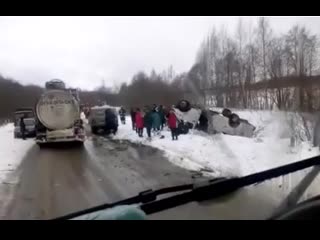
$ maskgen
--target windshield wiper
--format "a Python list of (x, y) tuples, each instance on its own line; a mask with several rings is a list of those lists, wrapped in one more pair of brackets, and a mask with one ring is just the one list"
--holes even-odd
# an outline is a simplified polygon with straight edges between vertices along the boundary
[(156, 200), (159, 195), (167, 194), (170, 193), (174, 193), (182, 191), (190, 190), (193, 188), (193, 184), (186, 184), (184, 185), (180, 185), (172, 187), (168, 187), (156, 190), (152, 190), (152, 189), (141, 192), (136, 196), (123, 200), (113, 203), (108, 204), (104, 204), (94, 207), (77, 212), (53, 219), (54, 220), (65, 220), (70, 219), (94, 212), (114, 207), (114, 206), (125, 205), (136, 204), (141, 203), (145, 203)]
[[(81, 211), (53, 219), (54, 220), (65, 220), (70, 219), (94, 212), (111, 208), (115, 206), (142, 203), (140, 207), (146, 214), (150, 214), (168, 209), (191, 202), (196, 201), (200, 202), (201, 201), (212, 199), (231, 193), (243, 187), (262, 182), (274, 178), (301, 170), (316, 165), (320, 165), (320, 156), (316, 156), (308, 159), (275, 168), (257, 173), (238, 178), (224, 179), (214, 179), (206, 181), (200, 183), (181, 185), (173, 187), (165, 188), (154, 191), (153, 190), (149, 190), (139, 193), (137, 196), (114, 203), (110, 204), (105, 204)], [(159, 195), (170, 193), (179, 192), (181, 191), (188, 191), (183, 193), (162, 199), (156, 200)]]

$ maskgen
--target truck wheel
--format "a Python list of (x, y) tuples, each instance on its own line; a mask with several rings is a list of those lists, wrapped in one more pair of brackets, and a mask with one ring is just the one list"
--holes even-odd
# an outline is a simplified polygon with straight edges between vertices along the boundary
[(229, 118), (231, 116), (232, 112), (230, 109), (225, 108), (224, 110), (223, 108), (222, 114), (224, 117), (228, 117)]
[(239, 126), (240, 124), (240, 117), (236, 114), (232, 113), (229, 117), (229, 125), (230, 127), (235, 128)]
[(44, 148), (44, 143), (41, 143), (37, 142), (37, 144), (41, 150), (42, 149)]
[(76, 145), (80, 148), (82, 148), (84, 146), (84, 142), (80, 141), (75, 143), (77, 144)]

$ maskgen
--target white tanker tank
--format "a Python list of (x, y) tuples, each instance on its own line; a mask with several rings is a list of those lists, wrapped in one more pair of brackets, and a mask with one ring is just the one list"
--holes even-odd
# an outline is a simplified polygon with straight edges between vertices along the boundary
[(36, 105), (37, 126), (36, 129), (36, 140), (39, 145), (43, 143), (54, 142), (71, 142), (73, 141), (82, 143), (85, 138), (83, 123), (80, 117), (80, 105), (78, 96), (74, 90), (75, 89), (66, 89), (64, 83), (59, 80), (53, 80), (46, 83), (46, 90), (39, 99)]

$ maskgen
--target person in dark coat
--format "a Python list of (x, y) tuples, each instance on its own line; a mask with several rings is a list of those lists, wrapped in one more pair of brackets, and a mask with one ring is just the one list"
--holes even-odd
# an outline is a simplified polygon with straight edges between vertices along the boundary
[(136, 120), (136, 109), (132, 108), (131, 107), (130, 113), (132, 124), (132, 129), (137, 131), (138, 132), (138, 130), (137, 130), (135, 124), (136, 126), (135, 118)]
[(121, 119), (122, 124), (125, 124), (125, 119), (126, 111), (122, 106), (119, 111), (120, 121)]
[(25, 124), (24, 119), (22, 116), (20, 119), (20, 130), (22, 137), (22, 139), (26, 140), (24, 139), (26, 139), (25, 134), (26, 128)]
[(111, 109), (106, 109), (105, 112), (105, 125), (104, 129), (106, 134), (110, 134), (111, 132), (115, 135), (118, 129), (118, 125), (117, 116), (115, 112)]
[(152, 111), (155, 111), (157, 107), (157, 105), (155, 104), (153, 104), (152, 109)]
[(207, 132), (208, 130), (208, 121), (207, 112), (204, 110), (202, 110), (199, 120), (199, 124), (198, 129), (202, 131)]
[(143, 118), (142, 113), (139, 108), (137, 108), (135, 118), (135, 120), (137, 132), (139, 136), (139, 137), (143, 137), (143, 132), (144, 122)]
[(163, 105), (160, 105), (159, 109), (159, 113), (161, 121), (161, 124), (160, 129), (163, 130), (163, 128), (166, 122), (164, 109)]
[(177, 118), (175, 114), (173, 109), (171, 109), (168, 116), (168, 125), (171, 130), (172, 138), (172, 140), (178, 140), (178, 133), (177, 122)]
[(146, 127), (148, 138), (151, 138), (151, 131), (153, 124), (152, 111), (149, 107), (145, 107), (145, 115), (143, 121), (144, 119), (144, 126)]

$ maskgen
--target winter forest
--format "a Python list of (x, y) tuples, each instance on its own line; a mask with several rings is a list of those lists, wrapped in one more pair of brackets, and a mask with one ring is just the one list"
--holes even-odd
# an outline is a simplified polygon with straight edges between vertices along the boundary
[[(320, 85), (319, 38), (304, 26), (294, 25), (287, 33), (276, 34), (271, 27), (267, 18), (262, 17), (255, 19), (255, 24), (251, 25), (245, 24), (240, 17), (235, 32), (228, 32), (225, 28), (211, 29), (201, 44), (195, 57), (195, 62), (189, 71), (177, 74), (172, 66), (160, 73), (153, 70), (149, 74), (141, 70), (134, 75), (130, 83), (124, 83), (109, 92), (102, 86), (93, 91), (81, 91), (80, 96), (83, 102), (91, 105), (103, 102), (113, 105), (121, 105), (129, 107), (156, 103), (166, 105), (175, 104), (179, 99), (184, 98), (195, 104), (206, 106), (259, 109), (274, 109), (310, 112), (320, 110)], [(8, 118), (16, 107), (29, 107), (34, 105), (36, 100), (41, 93), (41, 88), (37, 86), (23, 86), (14, 80), (0, 77), (0, 98), (1, 118)]]
[(198, 76), (198, 87), (209, 100), (220, 106), (261, 109), (272, 109), (276, 107), (279, 109), (290, 110), (312, 111), (319, 108), (318, 72), (319, 68), (318, 49), (318, 40), (317, 36), (312, 34), (308, 29), (302, 26), (294, 26), (285, 34), (279, 36), (274, 34), (267, 19), (262, 17), (258, 19), (257, 28), (252, 30), (243, 25), (241, 20), (239, 20), (235, 37), (231, 37), (225, 34), (223, 30), (218, 31), (213, 29), (211, 33), (204, 41), (199, 51), (196, 62), (192, 70), (196, 72), (194, 75)]
[(271, 109), (309, 111), (319, 110), (319, 88), (320, 84), (319, 71), (320, 64), (318, 55), (319, 43), (318, 37), (311, 32), (306, 27), (297, 25), (292, 27), (287, 33), (279, 35), (275, 34), (270, 26), (267, 18), (262, 17), (257, 19), (257, 23), (255, 29), (245, 25), (240, 18), (235, 34), (228, 34), (225, 29), (212, 29), (199, 48), (194, 65), (189, 71), (175, 76), (171, 66), (168, 71), (158, 75), (153, 71), (149, 77), (142, 72), (133, 77), (131, 85), (122, 84), (119, 93), (124, 101), (123, 104), (130, 103), (140, 104), (139, 96), (145, 96), (145, 99), (150, 99), (157, 102), (164, 100), (170, 102), (182, 97), (200, 105), (224, 107), (259, 109)]

